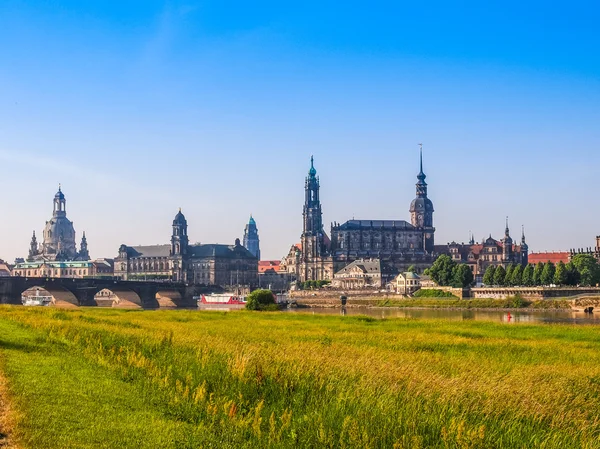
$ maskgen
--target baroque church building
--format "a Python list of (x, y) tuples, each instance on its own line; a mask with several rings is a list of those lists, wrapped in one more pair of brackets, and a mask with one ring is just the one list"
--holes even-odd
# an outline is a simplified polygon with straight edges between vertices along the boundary
[(420, 170), (417, 176), (416, 195), (410, 206), (410, 223), (403, 220), (349, 220), (342, 224), (332, 223), (330, 239), (325, 232), (322, 222), (322, 210), (319, 196), (320, 182), (317, 176), (313, 158), (311, 156), (311, 166), (305, 182), (305, 202), (303, 212), (303, 230), (300, 243), (293, 246), (283, 262), (287, 272), (294, 275), (299, 282), (310, 280), (332, 280), (335, 273), (356, 260), (378, 259), (387, 270), (404, 271), (411, 265), (424, 269), (432, 264), (435, 255), (433, 216), (434, 209), (432, 201), (428, 198), (426, 176), (423, 170), (422, 151), (420, 157)]
[(28, 262), (43, 261), (86, 261), (90, 260), (87, 244), (87, 240), (84, 232), (82, 238), (79, 252), (76, 246), (76, 236), (73, 224), (66, 216), (66, 199), (59, 185), (58, 192), (55, 194), (53, 202), (53, 214), (51, 219), (46, 222), (43, 234), (43, 242), (39, 245), (34, 231), (31, 241), (27, 260)]
[(187, 221), (180, 210), (175, 217), (172, 224), (171, 244), (143, 246), (129, 246), (124, 244), (120, 246), (118, 256), (115, 260), (114, 269), (115, 277), (125, 280), (167, 280), (192, 284), (246, 287), (255, 287), (258, 282), (258, 259), (240, 244), (240, 240), (236, 239), (234, 245), (214, 244), (189, 244)]

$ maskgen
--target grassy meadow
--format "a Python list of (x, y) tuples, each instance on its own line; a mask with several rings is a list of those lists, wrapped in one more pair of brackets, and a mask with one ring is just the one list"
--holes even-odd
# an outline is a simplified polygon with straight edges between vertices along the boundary
[(106, 309), (59, 310), (50, 308), (0, 307), (0, 370), (6, 379), (13, 411), (12, 439), (22, 448), (314, 448), (319, 447), (360, 448), (507, 448), (600, 448), (600, 328), (592, 326), (550, 325), (511, 325), (489, 322), (462, 322), (366, 318), (274, 313), (171, 311), (130, 311)]

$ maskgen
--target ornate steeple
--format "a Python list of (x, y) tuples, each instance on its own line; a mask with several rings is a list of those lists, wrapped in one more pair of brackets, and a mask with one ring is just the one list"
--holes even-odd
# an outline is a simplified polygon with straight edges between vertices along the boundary
[(81, 260), (88, 260), (90, 259), (85, 231), (84, 230), (82, 237), (80, 245), (79, 258)]
[(416, 185), (416, 193), (418, 198), (427, 198), (427, 184), (425, 180), (426, 176), (423, 170), (423, 159), (422, 144), (419, 144), (420, 148), (420, 170), (417, 176), (418, 181)]
[(171, 250), (171, 256), (177, 256), (186, 255), (187, 253), (188, 242), (187, 227), (187, 222), (184, 215), (182, 213), (180, 207), (179, 210), (173, 221), (172, 227), (173, 229), (171, 240), (172, 247)]
[(31, 240), (29, 252), (27, 261), (33, 261), (35, 258), (39, 253), (38, 245), (35, 233), (35, 231), (33, 231), (32, 239)]
[(324, 234), (322, 222), (322, 213), (319, 195), (320, 186), (319, 179), (316, 175), (317, 172), (314, 166), (314, 159), (311, 155), (311, 165), (305, 183), (305, 202), (303, 210), (303, 235), (302, 233), (303, 247), (302, 249), (304, 257), (316, 257), (321, 255), (325, 252), (324, 243)]
[(427, 183), (425, 182), (426, 176), (423, 170), (423, 161), (422, 144), (419, 144), (420, 150), (420, 169), (417, 177), (418, 181), (416, 184), (416, 197), (412, 202), (409, 209), (411, 216), (411, 223), (414, 227), (425, 231), (424, 236), (423, 249), (427, 252), (432, 252), (434, 248), (434, 238), (433, 215), (434, 209), (432, 201), (427, 197)]
[(66, 199), (61, 189), (60, 183), (58, 190), (54, 198), (54, 202), (53, 217), (62, 217), (66, 216)]
[(508, 215), (506, 218), (505, 236), (503, 240), (503, 258), (504, 262), (508, 263), (513, 261), (513, 241), (510, 235), (509, 225), (508, 220)]

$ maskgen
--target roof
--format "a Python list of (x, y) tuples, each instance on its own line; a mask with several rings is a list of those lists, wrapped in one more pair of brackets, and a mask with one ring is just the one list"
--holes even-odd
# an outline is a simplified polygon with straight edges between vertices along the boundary
[(92, 265), (92, 261), (37, 261), (33, 262), (26, 262), (15, 265), (14, 269), (35, 269), (44, 266), (51, 268), (87, 268)]
[(404, 220), (350, 220), (336, 227), (340, 230), (350, 230), (368, 228), (396, 228), (409, 230), (413, 230), (416, 228)]
[(207, 257), (242, 258), (254, 258), (256, 257), (244, 247), (240, 245), (210, 244), (203, 244), (201, 245), (194, 245), (189, 247), (190, 251), (192, 257), (200, 258)]
[(539, 253), (530, 253), (528, 256), (528, 262), (531, 264), (543, 263), (552, 262), (554, 265), (561, 261), (565, 264), (569, 262), (569, 252), (541, 252)]
[(138, 246), (127, 246), (127, 252), (129, 257), (169, 257), (170, 255), (171, 245), (167, 244), (162, 245)]
[(379, 259), (366, 259), (359, 259), (354, 261), (347, 265), (335, 274), (345, 273), (357, 268), (364, 273), (372, 273), (374, 274), (381, 273), (381, 263)]
[(281, 261), (277, 260), (267, 260), (263, 261), (259, 261), (258, 264), (258, 271), (259, 273), (263, 273), (271, 270), (276, 271), (280, 271), (281, 265)]
[(411, 272), (404, 272), (397, 275), (396, 279), (416, 279), (414, 280), (421, 279), (421, 278), (417, 273)]

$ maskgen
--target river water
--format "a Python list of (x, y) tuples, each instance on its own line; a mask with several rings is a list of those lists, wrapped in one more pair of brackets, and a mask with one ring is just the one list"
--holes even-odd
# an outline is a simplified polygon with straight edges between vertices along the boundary
[[(490, 310), (440, 309), (416, 309), (385, 307), (348, 307), (344, 309), (339, 308), (323, 307), (299, 308), (294, 307), (287, 309), (283, 309), (283, 313), (294, 313), (328, 315), (365, 315), (380, 319), (391, 318), (418, 319), (440, 319), (452, 321), (492, 321), (510, 324), (527, 323), (561, 323), (584, 324), (600, 324), (600, 309), (597, 313), (587, 314), (582, 311), (558, 310), (530, 310), (508, 311)], [(240, 309), (244, 306), (216, 306), (203, 306), (198, 309), (203, 310), (218, 310), (223, 311)]]
[(344, 310), (339, 308), (326, 308), (316, 307), (314, 308), (296, 308), (284, 309), (289, 313), (327, 314), (332, 315), (365, 315), (380, 319), (391, 318), (420, 319), (442, 319), (452, 321), (492, 321), (506, 323), (562, 323), (585, 324), (600, 324), (600, 313), (587, 314), (582, 311), (559, 310), (549, 311), (536, 310), (526, 311), (497, 311), (450, 309), (413, 309), (384, 307), (360, 308), (348, 308)]

